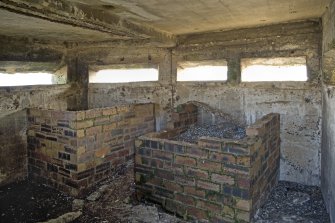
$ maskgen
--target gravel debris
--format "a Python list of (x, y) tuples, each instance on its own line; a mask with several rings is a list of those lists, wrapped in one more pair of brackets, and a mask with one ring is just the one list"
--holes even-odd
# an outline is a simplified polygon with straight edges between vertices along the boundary
[(308, 186), (290, 182), (280, 181), (270, 195), (269, 198), (263, 206), (259, 209), (254, 217), (255, 223), (283, 223), (287, 222), (298, 223), (330, 223), (329, 216), (326, 210), (321, 192), (319, 187), (313, 186)]
[(196, 125), (192, 126), (178, 136), (173, 139), (173, 140), (189, 142), (190, 143), (196, 143), (200, 137), (204, 136), (211, 137), (221, 138), (234, 139), (241, 139), (245, 137), (246, 136), (246, 132), (245, 128), (231, 122), (226, 122), (222, 123), (213, 125)]

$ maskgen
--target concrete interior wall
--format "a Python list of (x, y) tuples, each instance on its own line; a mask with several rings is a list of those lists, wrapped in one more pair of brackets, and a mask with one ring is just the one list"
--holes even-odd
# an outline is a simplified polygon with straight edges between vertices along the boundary
[[(312, 185), (321, 185), (328, 209), (335, 221), (335, 178), (331, 171), (335, 168), (334, 135), (335, 128), (333, 111), (335, 104), (334, 96), (335, 71), (334, 41), (335, 31), (334, 17), (335, 5), (333, 0), (321, 20), (312, 20), (229, 31), (179, 36), (177, 47), (170, 48), (157, 48), (142, 39), (131, 41), (69, 44), (57, 42), (37, 41), (32, 38), (18, 39), (11, 37), (1, 37), (0, 61), (45, 62), (55, 62), (60, 66), (68, 65), (68, 84), (54, 86), (0, 87), (0, 185), (24, 177), (26, 173), (26, 139), (25, 131), (26, 125), (25, 108), (30, 107), (52, 108), (64, 110), (103, 107), (126, 103), (155, 103), (156, 121), (157, 129), (165, 129), (168, 125), (172, 109), (178, 105), (190, 101), (204, 102), (215, 108), (231, 114), (248, 125), (267, 113), (276, 112), (281, 114), (281, 160), (280, 179)], [(295, 57), (306, 56), (309, 80), (305, 83), (290, 82), (272, 83), (240, 83), (240, 58), (285, 57)], [(159, 64), (159, 82), (120, 84), (88, 84), (89, 66), (103, 66), (136, 63)], [(227, 59), (228, 69), (228, 83), (186, 83), (176, 82), (177, 62), (185, 61), (220, 60)], [(323, 75), (321, 75), (321, 58)]]
[[(26, 137), (27, 121), (26, 108), (32, 107), (50, 109), (67, 110), (69, 105), (78, 97), (78, 88), (70, 84), (61, 84), (46, 86), (22, 86), (0, 87), (0, 182), (0, 186), (27, 177), (27, 135)], [(16, 72), (28, 72), (47, 71), (54, 72), (59, 71), (62, 75), (66, 74), (65, 63), (64, 59), (65, 51), (63, 46), (51, 43), (43, 44), (30, 39), (8, 38), (4, 37), (0, 39), (1, 48), (0, 51), (0, 59), (2, 72), (7, 69), (13, 70), (13, 66)]]
[(322, 136), (322, 144), (321, 183), (321, 187), (324, 199), (326, 203), (327, 209), (330, 214), (331, 222), (335, 222), (335, 176), (333, 172), (335, 168), (335, 117), (334, 113), (335, 105), (335, 90), (334, 86), (335, 70), (335, 45), (334, 47), (335, 39), (335, 1), (332, 0), (328, 8), (323, 17), (323, 78), (324, 76), (323, 85), (323, 106), (322, 110), (323, 122), (322, 127), (323, 131)]
[(68, 85), (59, 85), (54, 86), (38, 86), (16, 87), (1, 87), (0, 90), (0, 165), (0, 186), (27, 177), (27, 138), (26, 134), (27, 124), (26, 108), (31, 107), (37, 107), (41, 108), (66, 110), (67, 104), (66, 96), (70, 86)]
[[(148, 62), (148, 54), (150, 54), (153, 61), (160, 65), (160, 82), (121, 84), (89, 84), (89, 105), (101, 107), (107, 106), (117, 103), (132, 102), (150, 102), (161, 105), (161, 129), (166, 127), (171, 109), (176, 106), (191, 101), (197, 101), (209, 104), (212, 107), (231, 114), (244, 123), (249, 124), (266, 114), (273, 112), (281, 113), (281, 139), (281, 160), (280, 179), (312, 185), (320, 185), (320, 165), (321, 153), (320, 149), (321, 137), (321, 93), (320, 70), (321, 27), (319, 21), (308, 21), (304, 22), (232, 31), (211, 35), (195, 35), (183, 40), (179, 46), (171, 52), (167, 51), (152, 51), (145, 49), (114, 51), (104, 55), (104, 59), (100, 60), (103, 64), (118, 64), (122, 58), (122, 63)], [(247, 57), (278, 57), (306, 56), (307, 62), (309, 81), (305, 83), (292, 82), (270, 83), (240, 83), (240, 59)], [(197, 61), (224, 59), (228, 61), (228, 83), (202, 82), (176, 82), (176, 69), (178, 61)], [(172, 76), (168, 76), (169, 72), (165, 69), (171, 69)], [(211, 41), (211, 47), (207, 44)], [(96, 63), (92, 59), (91, 63)]]

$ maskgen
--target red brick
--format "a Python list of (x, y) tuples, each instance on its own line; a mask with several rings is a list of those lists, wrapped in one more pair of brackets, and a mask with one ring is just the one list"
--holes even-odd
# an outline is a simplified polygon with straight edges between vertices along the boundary
[(128, 156), (129, 154), (129, 149), (124, 149), (119, 151), (118, 152), (118, 156), (121, 157)]
[(234, 185), (235, 181), (233, 177), (226, 175), (212, 174), (211, 179), (214, 182), (222, 184)]
[(183, 176), (175, 176), (175, 181), (179, 184), (185, 186), (195, 186), (195, 180), (192, 178), (187, 177)]
[(205, 198), (206, 193), (205, 192), (205, 191), (200, 189), (196, 189), (195, 187), (188, 186), (184, 186), (184, 192), (185, 194), (189, 194), (197, 197), (204, 198)]
[(195, 177), (204, 179), (208, 179), (209, 176), (207, 171), (202, 170), (198, 169), (191, 168), (187, 168), (186, 171), (185, 171), (187, 175), (191, 177)]
[(152, 157), (157, 158), (162, 160), (171, 161), (172, 161), (173, 157), (173, 154), (168, 152), (156, 150), (153, 150), (152, 153)]
[(251, 181), (249, 177), (243, 177), (241, 176), (237, 178), (237, 183), (238, 187), (245, 189), (250, 189), (251, 185)]
[(170, 171), (158, 169), (156, 169), (155, 172), (156, 176), (157, 176), (164, 179), (169, 180), (174, 180), (174, 174)]
[(187, 153), (190, 157), (191, 156), (199, 158), (208, 158), (208, 150), (203, 149), (194, 147), (187, 147)]
[(217, 204), (216, 204), (202, 200), (197, 200), (197, 204), (196, 206), (203, 209), (209, 210), (210, 212), (219, 213), (223, 210), (222, 209), (221, 205)]
[(163, 184), (166, 189), (172, 191), (183, 192), (183, 190), (182, 186), (181, 186), (178, 184), (173, 182), (167, 181), (166, 180)]
[(236, 157), (230, 154), (223, 153), (211, 152), (209, 157), (210, 159), (211, 160), (221, 162), (226, 162), (235, 164), (236, 162)]
[(184, 166), (183, 165), (172, 163), (173, 162), (164, 161), (164, 167), (163, 167), (164, 169), (172, 171), (175, 174), (180, 175), (184, 175), (184, 168), (183, 170)]
[(195, 202), (194, 198), (193, 198), (190, 196), (185, 195), (181, 194), (176, 194), (175, 197), (176, 200), (188, 205), (195, 206)]
[(196, 160), (193, 158), (182, 156), (177, 155), (175, 159), (175, 163), (177, 164), (191, 166), (196, 166)]
[(157, 159), (152, 159), (151, 162), (151, 166), (157, 168), (163, 168), (164, 164), (164, 161)]
[(220, 185), (209, 182), (203, 181), (198, 180), (200, 181), (197, 182), (197, 186), (200, 188), (213, 191), (219, 192), (220, 190)]
[(198, 160), (197, 165), (200, 168), (205, 170), (209, 170), (217, 172), (221, 172), (221, 163), (209, 161), (210, 160)]
[(158, 186), (162, 186), (163, 182), (164, 181), (160, 178), (155, 177), (153, 178), (152, 178), (146, 181), (148, 182), (145, 183)]
[(187, 211), (188, 215), (192, 216), (193, 217), (194, 217), (199, 220), (208, 219), (207, 212), (205, 210), (193, 207), (187, 207)]

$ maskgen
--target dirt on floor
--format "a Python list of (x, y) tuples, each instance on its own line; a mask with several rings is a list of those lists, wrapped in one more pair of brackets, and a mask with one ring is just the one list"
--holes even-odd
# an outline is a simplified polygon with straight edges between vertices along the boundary
[[(138, 201), (136, 197), (134, 180), (133, 163), (131, 161), (126, 165), (119, 167), (114, 175), (94, 187), (91, 192), (84, 199), (75, 199), (43, 185), (37, 184), (29, 181), (25, 181), (0, 188), (0, 223), (33, 222), (45, 222), (50, 219), (54, 219), (48, 223), (63, 223), (67, 222), (82, 223), (173, 223), (186, 223), (186, 221), (163, 211), (160, 206), (144, 201)], [(255, 223), (280, 223), (284, 222), (297, 223), (329, 223), (329, 216), (326, 211), (319, 187), (306, 186), (294, 183), (284, 182), (279, 182), (277, 187), (273, 191), (268, 200), (257, 213), (254, 219)]]
[(0, 188), (0, 223), (29, 222), (35, 222), (44, 221), (48, 219), (55, 218), (72, 210), (72, 204), (73, 198), (48, 187), (43, 185), (34, 183), (28, 180), (11, 184), (5, 187)]
[(266, 202), (258, 211), (255, 216), (255, 222), (258, 223), (330, 223), (329, 215), (326, 210), (320, 188), (315, 186), (308, 186), (290, 182), (281, 181), (274, 189)]
[(114, 175), (95, 186), (85, 198), (81, 199), (76, 199), (57, 191), (43, 185), (34, 183), (29, 180), (7, 186), (0, 189), (0, 223), (37, 222), (48, 222), (46, 221), (61, 223), (69, 222), (80, 223), (151, 223), (181, 223), (185, 221), (163, 211), (161, 207), (152, 203), (143, 201), (138, 201), (136, 197), (133, 168), (133, 163), (131, 161), (126, 165), (122, 166), (117, 169)]

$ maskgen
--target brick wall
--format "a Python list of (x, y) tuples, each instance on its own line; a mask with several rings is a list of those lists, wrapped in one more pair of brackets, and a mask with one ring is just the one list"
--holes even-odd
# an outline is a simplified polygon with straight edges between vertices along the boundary
[(168, 125), (168, 128), (176, 130), (177, 129), (181, 131), (183, 131), (189, 127), (191, 125), (197, 123), (198, 117), (198, 107), (192, 104), (183, 104), (177, 106), (174, 112), (172, 112), (171, 116), (171, 121)]
[(80, 195), (97, 182), (109, 176), (116, 166), (120, 165), (133, 158), (134, 152), (134, 138), (149, 132), (154, 131), (154, 113), (153, 104), (144, 104), (140, 105), (129, 105), (107, 108), (82, 111), (64, 111), (33, 109), (28, 109), (28, 166), (29, 176), (52, 186), (60, 190), (76, 196)]
[(169, 136), (176, 135), (173, 131), (170, 135), (168, 130), (161, 133), (151, 133), (138, 138), (135, 143), (136, 150), (135, 154), (135, 169), (138, 194), (161, 204), (168, 210), (186, 218), (196, 219), (213, 222), (249, 222), (255, 211), (262, 203), (276, 183), (279, 170), (280, 130), (279, 114), (268, 114), (247, 129), (248, 137), (238, 141), (205, 137), (199, 139), (198, 143), (194, 144), (169, 140)]

